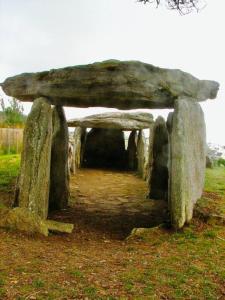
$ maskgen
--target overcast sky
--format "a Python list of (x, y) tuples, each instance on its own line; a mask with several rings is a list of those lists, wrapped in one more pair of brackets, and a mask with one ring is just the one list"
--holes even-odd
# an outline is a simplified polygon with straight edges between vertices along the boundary
[[(0, 0), (0, 83), (8, 77), (24, 72), (34, 72), (72, 65), (85, 64), (108, 59), (131, 60), (138, 60), (158, 66), (169, 68), (178, 68), (190, 73), (201, 79), (211, 79), (220, 82), (220, 91), (216, 100), (209, 100), (202, 104), (205, 114), (208, 141), (225, 145), (225, 135), (223, 131), (225, 127), (225, 78), (224, 74), (225, 66), (225, 47), (224, 37), (225, 19), (224, 15), (225, 7), (225, 0), (207, 0), (208, 6), (199, 13), (193, 13), (182, 17), (176, 12), (169, 11), (163, 8), (155, 9), (155, 5), (146, 5), (138, 4), (136, 0), (4, 0)], [(93, 113), (97, 109), (78, 109), (66, 108), (67, 117), (72, 118)], [(30, 108), (31, 104), (23, 104), (27, 113)]]

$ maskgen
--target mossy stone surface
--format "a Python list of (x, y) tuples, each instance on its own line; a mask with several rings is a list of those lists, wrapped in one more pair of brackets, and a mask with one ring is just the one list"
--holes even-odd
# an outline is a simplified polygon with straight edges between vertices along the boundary
[(46, 219), (48, 214), (49, 198), (50, 176), (51, 149), (52, 137), (52, 111), (51, 106), (48, 102), (48, 100), (42, 97), (34, 101), (31, 111), (27, 119), (26, 125), (24, 129), (23, 148), (21, 159), (20, 177), (18, 183), (18, 203), (19, 207), (27, 208), (30, 211), (40, 216), (41, 218)]
[(13, 209), (2, 207), (0, 210), (0, 227), (12, 230), (24, 232), (28, 234), (35, 234), (37, 233), (48, 237), (49, 231), (56, 232), (68, 233), (72, 233), (74, 226), (73, 224), (59, 222), (52, 220), (44, 220), (36, 214), (31, 212), (27, 209), (18, 207)]

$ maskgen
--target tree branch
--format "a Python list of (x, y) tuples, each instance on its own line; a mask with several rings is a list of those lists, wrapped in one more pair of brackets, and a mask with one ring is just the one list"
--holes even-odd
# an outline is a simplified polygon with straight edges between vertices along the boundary
[(195, 10), (197, 12), (205, 7), (206, 3), (205, 4), (205, 0), (139, 0), (137, 1), (145, 4), (150, 3), (156, 3), (157, 7), (162, 3), (164, 2), (169, 9), (173, 10), (177, 10), (181, 15), (187, 14)]

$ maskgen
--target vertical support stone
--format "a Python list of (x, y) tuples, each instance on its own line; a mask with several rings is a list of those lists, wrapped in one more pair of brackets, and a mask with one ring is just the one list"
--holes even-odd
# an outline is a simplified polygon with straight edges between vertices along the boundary
[(156, 120), (154, 127), (153, 151), (153, 165), (151, 177), (150, 188), (150, 193), (149, 197), (152, 199), (156, 199), (167, 200), (168, 196), (168, 171), (169, 149), (169, 141), (168, 132), (165, 120), (160, 115)]
[(170, 112), (168, 115), (166, 124), (167, 126), (169, 142), (169, 151), (168, 168), (168, 206), (170, 209), (171, 205), (170, 203), (171, 193), (171, 162), (171, 140), (172, 126), (173, 116), (174, 112)]
[(84, 151), (86, 135), (86, 128), (78, 127), (76, 127), (74, 133), (74, 149), (73, 170), (75, 174), (76, 170), (80, 168), (83, 160)]
[(175, 104), (175, 110), (172, 119), (171, 138), (171, 155), (170, 188), (170, 207), (171, 221), (174, 228), (181, 228), (184, 224), (189, 222), (192, 218), (194, 205), (201, 196), (203, 190), (205, 170), (206, 150), (206, 132), (203, 112), (200, 105), (192, 100), (184, 99), (178, 99)]
[(139, 130), (138, 136), (137, 149), (137, 154), (138, 164), (137, 171), (138, 169), (138, 173), (143, 179), (145, 176), (145, 170), (146, 152), (146, 142), (144, 134), (142, 130)]
[(50, 179), (51, 144), (52, 132), (52, 113), (51, 106), (46, 99), (42, 97), (35, 100), (28, 118), (24, 129), (23, 146), (21, 157), (20, 178), (19, 176), (17, 197), (16, 201), (20, 207), (28, 208), (32, 212), (36, 213), (45, 220), (48, 214), (49, 193)]
[(133, 130), (130, 134), (129, 136), (128, 143), (127, 153), (128, 157), (128, 166), (129, 170), (137, 170), (137, 131), (135, 130)]
[(153, 153), (154, 135), (154, 124), (156, 123), (152, 123), (149, 129), (149, 136), (148, 151), (147, 156), (148, 154), (147, 172), (146, 176), (146, 180), (149, 186), (149, 192), (148, 196), (150, 194), (151, 186), (150, 186), (152, 174), (153, 166)]
[(68, 132), (68, 128), (65, 115), (64, 110), (62, 106), (55, 106), (53, 109), (52, 119), (53, 131), (52, 137), (51, 160), (50, 192), (49, 199), (49, 210), (56, 210), (66, 208), (68, 204), (69, 194), (69, 179), (68, 156), (68, 145), (69, 139)]

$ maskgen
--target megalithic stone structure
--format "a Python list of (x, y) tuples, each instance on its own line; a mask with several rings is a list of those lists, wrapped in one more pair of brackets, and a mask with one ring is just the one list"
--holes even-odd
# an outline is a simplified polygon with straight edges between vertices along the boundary
[(169, 201), (171, 218), (171, 222), (174, 228), (181, 228), (185, 223), (189, 223), (192, 218), (194, 205), (201, 196), (203, 191), (206, 159), (206, 133), (204, 115), (200, 105), (196, 102), (185, 99), (180, 99), (175, 104), (175, 109), (172, 117), (171, 138), (170, 136), (171, 145), (170, 180), (170, 197)]
[(19, 207), (27, 208), (32, 212), (38, 214), (41, 218), (46, 219), (48, 214), (49, 192), (50, 172), (51, 152), (52, 130), (52, 109), (47, 99), (42, 97), (35, 100), (30, 113), (27, 119), (26, 125), (24, 130), (23, 147), (21, 158), (21, 162), (20, 175), (18, 183), (18, 201)]
[(53, 111), (52, 119), (53, 125), (52, 144), (51, 151), (51, 168), (50, 185), (49, 206), (50, 210), (56, 210), (66, 208), (68, 204), (69, 194), (69, 179), (68, 156), (68, 142), (69, 140), (67, 123), (63, 107), (61, 106), (54, 106)]
[[(206, 80), (200, 80), (189, 74), (180, 70), (165, 69), (137, 61), (121, 61), (111, 60), (82, 66), (76, 66), (36, 73), (26, 73), (8, 78), (0, 85), (6, 94), (23, 101), (34, 101), (24, 132), (24, 146), (22, 154), (20, 177), (18, 183), (18, 205), (38, 214), (42, 218), (46, 218), (48, 214), (49, 201), (50, 165), (52, 165), (50, 202), (60, 208), (65, 206), (68, 192), (67, 187), (66, 156), (66, 147), (68, 135), (63, 111), (61, 106), (88, 107), (97, 107), (102, 106), (121, 109), (150, 108), (174, 108), (174, 113), (169, 115), (167, 126), (169, 134), (169, 168), (168, 203), (171, 219), (171, 223), (174, 228), (180, 228), (192, 218), (194, 205), (201, 194), (203, 189), (206, 151), (206, 138), (204, 116), (201, 108), (198, 102), (216, 98), (219, 87), (218, 82)], [(91, 124), (105, 131), (103, 124), (108, 128), (114, 127), (121, 130), (132, 130), (150, 128), (149, 152), (146, 160), (146, 146), (144, 142), (142, 133), (140, 130), (137, 148), (138, 166), (139, 173), (144, 177), (148, 176), (148, 181), (154, 188), (154, 167), (161, 164), (161, 158), (154, 156), (154, 142), (155, 136), (153, 120), (150, 115), (139, 117), (137, 113), (131, 115), (115, 112), (112, 120), (110, 115), (102, 114), (95, 117), (87, 117), (80, 120), (75, 119), (71, 125), (85, 127)], [(54, 128), (52, 140), (52, 112), (51, 105), (57, 105), (54, 109)], [(52, 178), (57, 172), (57, 168), (63, 171), (63, 175)], [(110, 141), (110, 151), (114, 147), (117, 142)], [(82, 150), (77, 153), (81, 156)]]

